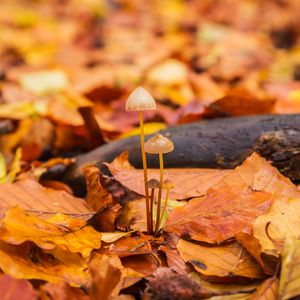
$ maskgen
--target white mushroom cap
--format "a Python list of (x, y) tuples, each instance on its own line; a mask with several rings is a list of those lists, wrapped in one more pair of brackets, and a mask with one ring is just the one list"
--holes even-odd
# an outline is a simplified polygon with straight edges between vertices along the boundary
[(173, 142), (169, 139), (159, 134), (156, 135), (148, 140), (145, 144), (145, 152), (152, 154), (167, 153), (173, 151), (174, 147), (174, 146)]
[(129, 111), (136, 111), (151, 110), (155, 110), (156, 108), (156, 103), (153, 97), (144, 88), (140, 87), (138, 87), (130, 94), (126, 102), (126, 110)]

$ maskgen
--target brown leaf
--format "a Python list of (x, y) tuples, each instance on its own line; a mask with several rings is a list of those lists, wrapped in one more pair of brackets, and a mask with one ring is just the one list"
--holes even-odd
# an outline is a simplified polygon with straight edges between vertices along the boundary
[(81, 289), (69, 286), (66, 282), (62, 282), (57, 284), (52, 283), (48, 283), (42, 286), (40, 290), (40, 299), (43, 300), (89, 300), (90, 298), (89, 296), (84, 293)]
[(100, 299), (107, 299), (111, 296), (115, 296), (119, 295), (120, 290), (124, 288), (128, 287), (137, 282), (143, 277), (143, 275), (129, 268), (124, 267), (118, 257), (114, 255), (113, 256), (103, 255), (96, 254), (92, 259), (89, 265), (90, 270), (92, 278), (92, 285), (90, 294), (91, 298), (96, 300)]
[(266, 256), (262, 257), (262, 249), (259, 240), (258, 240), (252, 235), (244, 233), (240, 232), (242, 233), (238, 233), (235, 237), (238, 242), (243, 245), (248, 252), (254, 257), (263, 269), (266, 274), (270, 275), (274, 275), (278, 262), (278, 260), (268, 260), (269, 257)]
[(127, 228), (129, 227), (133, 229), (137, 229), (141, 231), (146, 231), (147, 229), (146, 219), (145, 212), (145, 200), (144, 198), (128, 202), (124, 204), (122, 208), (122, 212), (119, 218), (118, 219), (118, 227), (121, 228)]
[(264, 276), (261, 268), (249, 253), (239, 244), (235, 243), (223, 246), (203, 246), (182, 240), (178, 240), (177, 249), (184, 261), (192, 264), (197, 272), (206, 276), (229, 277), (238, 276), (236, 277), (257, 278), (263, 278)]
[(102, 185), (100, 181), (100, 170), (95, 166), (87, 166), (82, 169), (86, 178), (87, 186), (87, 193), (86, 200), (89, 206), (93, 208), (96, 212), (103, 210), (107, 205), (112, 203), (113, 201), (111, 194), (107, 192), (107, 191)]
[(264, 282), (258, 289), (258, 290), (247, 299), (252, 300), (258, 300), (256, 299), (265, 300), (274, 300), (278, 299), (278, 290), (279, 282), (277, 278), (276, 277), (272, 277), (264, 281)]
[(285, 177), (274, 167), (263, 158), (256, 153), (254, 153), (244, 161), (241, 166), (236, 167), (234, 170), (229, 172), (219, 183), (214, 186), (214, 188), (223, 188), (227, 186), (234, 186), (240, 189), (247, 189), (249, 188), (254, 191), (263, 191), (268, 192), (274, 194), (282, 195), (286, 197), (296, 197), (300, 195), (300, 194), (296, 187), (289, 179)]
[(233, 116), (237, 116), (259, 114), (265, 114), (270, 113), (273, 111), (275, 103), (275, 98), (262, 98), (264, 99), (257, 98), (245, 90), (233, 90), (225, 96), (209, 105), (209, 108), (215, 110), (220, 113), (226, 115)]
[(61, 213), (72, 216), (79, 219), (86, 220), (92, 217), (94, 213), (83, 200), (72, 196), (64, 191), (59, 191), (43, 187), (36, 181), (32, 179), (25, 179), (12, 183), (8, 183), (0, 185), (0, 212), (2, 216), (9, 207), (19, 206), (28, 212), (38, 215), (39, 217), (46, 218), (57, 213)]
[(182, 274), (186, 273), (187, 269), (186, 265), (184, 261), (181, 257), (177, 249), (172, 249), (172, 248), (165, 245), (163, 245), (159, 247), (159, 250), (163, 252), (166, 256), (167, 261), (167, 265), (173, 270), (180, 274)]
[(145, 276), (147, 276), (151, 274), (156, 271), (157, 268), (161, 266), (161, 262), (160, 261), (156, 255), (152, 253), (147, 253), (149, 254), (142, 254), (131, 256), (129, 256), (121, 258), (122, 263), (124, 266), (144, 275)]
[(87, 185), (87, 202), (89, 205), (91, 207), (99, 213), (93, 219), (93, 225), (100, 231), (108, 232), (112, 232), (116, 229), (115, 224), (116, 220), (120, 213), (121, 207), (113, 198), (111, 194), (103, 187), (100, 180), (101, 178), (101, 174), (98, 168), (94, 166), (86, 166), (83, 170), (86, 177)]
[[(92, 277), (92, 284), (90, 292), (90, 296), (92, 300), (102, 299), (104, 300), (108, 300), (119, 282), (121, 278), (121, 270), (117, 267), (110, 261), (113, 259), (108, 256), (101, 256), (100, 261), (98, 261), (94, 258), (90, 264), (90, 270)], [(118, 295), (119, 290), (114, 293)]]
[(0, 275), (0, 299), (10, 300), (14, 300), (18, 299), (23, 300), (35, 300), (39, 299), (37, 294), (34, 290), (32, 286), (27, 280), (14, 278), (8, 275)]
[(144, 254), (151, 253), (151, 246), (148, 240), (138, 237), (124, 237), (109, 245), (104, 247), (100, 252), (112, 255), (117, 255), (120, 257), (133, 256), (131, 255)]
[(228, 187), (218, 190), (210, 190), (207, 195), (201, 198), (196, 198), (191, 200), (184, 206), (175, 208), (170, 214), (167, 220), (165, 227), (165, 231), (175, 233), (180, 236), (187, 236), (194, 240), (212, 243), (217, 243), (231, 238), (240, 232), (251, 233), (253, 223), (258, 216), (267, 212), (271, 204), (276, 198), (274, 195), (263, 192), (254, 192), (250, 190), (240, 191), (236, 188), (232, 187)]
[[(164, 170), (164, 178), (171, 180), (175, 188), (170, 191), (170, 199), (183, 199), (201, 196), (205, 194), (209, 188), (220, 182), (225, 175), (230, 171), (226, 170), (203, 169), (179, 169), (173, 168)], [(123, 185), (141, 195), (144, 195), (144, 187), (143, 170), (136, 169), (128, 162), (128, 152), (124, 152), (111, 163), (107, 165), (113, 176)], [(148, 178), (154, 178), (159, 179), (159, 169), (148, 169)]]

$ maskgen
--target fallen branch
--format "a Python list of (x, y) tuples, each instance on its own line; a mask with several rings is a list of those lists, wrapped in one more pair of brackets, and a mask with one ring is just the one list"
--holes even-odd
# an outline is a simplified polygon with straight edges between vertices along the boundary
[[(236, 167), (248, 156), (255, 150), (262, 155), (281, 171), (284, 175), (294, 180), (300, 180), (300, 114), (293, 115), (266, 115), (213, 119), (174, 127), (161, 131), (162, 134), (171, 138), (175, 146), (175, 150), (169, 154), (165, 156), (165, 167), (170, 168), (175, 167), (232, 168)], [(85, 180), (81, 171), (81, 166), (92, 161), (98, 161), (97, 166), (101, 167), (103, 162), (110, 162), (117, 156), (125, 151), (129, 151), (129, 160), (136, 167), (140, 168), (142, 164), (140, 152), (140, 148), (139, 137), (133, 137), (116, 141), (100, 147), (86, 154), (77, 157), (77, 162), (70, 167), (63, 177), (62, 180), (70, 184), (78, 195), (83, 194), (85, 190)], [(156, 158), (148, 154), (148, 167), (158, 167)]]

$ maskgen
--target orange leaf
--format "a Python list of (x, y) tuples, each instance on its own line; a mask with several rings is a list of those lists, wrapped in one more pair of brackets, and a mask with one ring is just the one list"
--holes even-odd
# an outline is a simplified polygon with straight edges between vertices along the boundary
[(38, 298), (37, 294), (34, 290), (32, 286), (27, 280), (21, 279), (16, 279), (8, 275), (1, 275), (0, 280), (0, 299), (11, 300), (21, 299), (24, 300), (34, 300)]
[(53, 219), (45, 220), (38, 218), (38, 217), (26, 215), (19, 207), (8, 209), (3, 220), (3, 227), (0, 232), (0, 239), (8, 243), (18, 245), (26, 241), (32, 241), (38, 246), (43, 249), (50, 250), (57, 248), (74, 253), (79, 253), (85, 258), (89, 256), (92, 250), (100, 248), (101, 242), (101, 234), (93, 229), (91, 226), (86, 226), (86, 223), (83, 221), (71, 219), (65, 216), (61, 215), (54, 216)]
[(250, 190), (240, 191), (236, 188), (232, 187), (227, 187), (221, 190), (210, 190), (207, 195), (202, 198), (196, 198), (191, 200), (184, 206), (175, 208), (170, 214), (167, 220), (165, 227), (165, 231), (175, 233), (180, 236), (187, 236), (192, 239), (199, 241), (203, 241), (211, 243), (218, 243), (233, 237), (240, 232), (251, 233), (253, 223), (258, 216), (267, 212), (271, 204), (276, 198), (274, 195), (263, 192), (254, 192)]
[(238, 243), (222, 246), (215, 246), (209, 247), (196, 244), (180, 239), (177, 245), (177, 249), (184, 261), (192, 264), (197, 272), (206, 276), (229, 277), (234, 276), (252, 278), (262, 278), (264, 275), (261, 268), (249, 253)]
[(59, 191), (44, 187), (36, 181), (32, 179), (24, 179), (26, 180), (21, 180), (14, 183), (8, 183), (0, 185), (0, 218), (5, 212), (5, 211), (11, 207), (18, 206), (29, 212), (37, 215), (42, 218), (46, 218), (57, 213), (61, 213), (81, 219), (86, 220), (92, 217), (94, 213), (82, 199), (74, 197), (64, 191)]
[[(170, 169), (164, 169), (164, 178), (171, 180), (175, 188), (170, 191), (170, 199), (183, 199), (202, 196), (206, 193), (209, 188), (221, 181), (221, 179), (230, 171), (226, 170), (204, 169)], [(144, 195), (144, 187), (143, 170), (135, 169), (128, 161), (128, 152), (124, 152), (111, 163), (107, 164), (111, 173), (122, 185), (139, 194)], [(148, 169), (148, 178), (154, 178), (159, 179), (159, 169)]]

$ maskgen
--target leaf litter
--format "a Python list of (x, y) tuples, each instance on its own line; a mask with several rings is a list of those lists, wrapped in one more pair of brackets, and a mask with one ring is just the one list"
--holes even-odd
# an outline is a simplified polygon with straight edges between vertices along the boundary
[[(126, 153), (106, 163), (111, 173), (106, 176), (92, 163), (84, 168), (87, 185), (86, 198), (74, 197), (71, 189), (57, 177), (44, 178), (48, 173), (61, 174), (73, 161), (74, 155), (89, 151), (104, 143), (138, 134), (138, 116), (125, 112), (125, 97), (139, 84), (145, 86), (158, 101), (156, 111), (144, 112), (146, 134), (153, 133), (167, 126), (198, 121), (206, 118), (258, 114), (296, 113), (300, 112), (298, 1), (193, 1), (169, 0), (163, 5), (158, 1), (88, 1), (82, 6), (77, 0), (55, 1), (4, 0), (0, 4), (0, 81), (0, 134), (0, 219), (0, 299), (83, 299), (207, 299), (289, 299), (300, 295), (298, 267), (300, 230), (299, 217), (300, 190), (263, 158), (254, 152), (233, 170), (199, 169), (166, 169), (164, 175), (173, 185), (158, 236), (146, 234), (145, 197), (142, 172), (129, 164)], [(159, 170), (148, 169), (149, 179), (159, 179)]]

